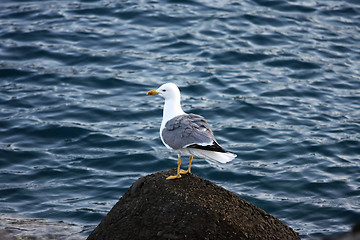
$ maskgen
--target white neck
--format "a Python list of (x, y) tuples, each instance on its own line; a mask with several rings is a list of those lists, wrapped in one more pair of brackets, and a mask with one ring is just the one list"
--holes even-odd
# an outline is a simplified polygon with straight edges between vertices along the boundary
[(165, 100), (165, 102), (163, 112), (163, 117), (162, 121), (161, 128), (164, 128), (167, 121), (177, 116), (185, 114), (186, 113), (182, 110), (180, 102), (180, 98), (172, 98), (174, 99), (169, 99)]

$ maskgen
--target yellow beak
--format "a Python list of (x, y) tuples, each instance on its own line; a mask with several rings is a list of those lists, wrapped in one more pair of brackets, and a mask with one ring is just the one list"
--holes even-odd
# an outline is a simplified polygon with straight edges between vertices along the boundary
[(147, 92), (147, 95), (157, 95), (160, 93), (156, 92), (156, 90), (151, 90)]

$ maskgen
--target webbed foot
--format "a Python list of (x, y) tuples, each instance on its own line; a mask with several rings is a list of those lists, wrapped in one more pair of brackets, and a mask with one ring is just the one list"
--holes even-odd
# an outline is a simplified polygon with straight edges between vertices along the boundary
[(189, 165), (188, 170), (181, 170), (179, 171), (181, 175), (182, 174), (186, 174), (191, 173), (191, 166), (193, 158), (193, 156), (190, 156), (189, 159)]
[(188, 169), (189, 170), (180, 170), (180, 174), (184, 174), (182, 175), (187, 174), (192, 172)]
[(172, 180), (181, 178), (180, 172), (183, 171), (185, 171), (180, 169), (181, 163), (181, 157), (179, 154), (178, 159), (178, 161), (177, 174), (172, 176), (167, 177), (166, 180)]
[(172, 180), (176, 179), (181, 178), (181, 177), (180, 173), (179, 175), (175, 175), (167, 177), (166, 180)]

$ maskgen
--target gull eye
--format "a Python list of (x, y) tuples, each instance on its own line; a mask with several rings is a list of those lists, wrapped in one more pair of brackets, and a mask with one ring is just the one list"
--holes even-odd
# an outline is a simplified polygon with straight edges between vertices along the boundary
[(162, 92), (166, 92), (165, 88), (164, 90), (163, 88)]

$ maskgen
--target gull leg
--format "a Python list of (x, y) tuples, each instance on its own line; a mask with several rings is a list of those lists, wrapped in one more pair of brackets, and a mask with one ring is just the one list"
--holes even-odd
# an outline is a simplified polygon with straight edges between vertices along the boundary
[(189, 159), (189, 165), (188, 170), (184, 171), (186, 170), (180, 170), (180, 174), (186, 174), (191, 173), (191, 163), (192, 165), (193, 156), (190, 156)]
[[(181, 178), (180, 172), (181, 160), (181, 156), (179, 153), (178, 158), (178, 164), (177, 171), (177, 175), (170, 176), (165, 179), (170, 180)], [(182, 169), (181, 171), (183, 171)]]

